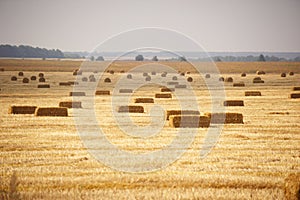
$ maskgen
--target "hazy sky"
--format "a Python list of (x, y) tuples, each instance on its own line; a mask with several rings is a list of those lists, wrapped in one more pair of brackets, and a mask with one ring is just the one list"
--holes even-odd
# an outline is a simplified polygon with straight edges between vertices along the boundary
[(58, 48), (64, 51), (90, 51), (106, 39), (123, 31), (143, 27), (160, 27), (178, 31), (192, 38), (200, 44), (208, 51), (295, 51), (300, 52), (300, 0), (172, 0), (106, 0), (51, 0), (0, 0), (0, 44), (23, 44), (51, 48)]

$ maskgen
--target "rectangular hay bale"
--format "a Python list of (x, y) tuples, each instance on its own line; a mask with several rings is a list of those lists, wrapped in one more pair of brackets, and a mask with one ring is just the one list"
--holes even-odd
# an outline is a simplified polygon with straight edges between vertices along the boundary
[(66, 102), (61, 102), (59, 103), (59, 107), (74, 108), (82, 108), (82, 103), (79, 101), (64, 101)]
[(67, 82), (71, 85), (77, 85), (80, 84), (76, 81), (69, 81)]
[(179, 85), (175, 85), (175, 88), (187, 88), (187, 86), (186, 85), (182, 85), (178, 84)]
[(68, 116), (68, 109), (64, 107), (38, 107), (35, 112), (35, 116), (62, 116), (64, 117)]
[(70, 86), (72, 84), (69, 82), (60, 82), (59, 85), (62, 86)]
[(233, 87), (245, 87), (245, 83), (241, 82), (237, 83), (233, 83)]
[(119, 93), (132, 93), (133, 92), (132, 89), (121, 89), (120, 88)]
[(152, 98), (136, 98), (135, 101), (135, 103), (154, 103), (154, 99)]
[(39, 88), (50, 88), (50, 85), (48, 84), (40, 84), (36, 87)]
[(110, 95), (110, 91), (108, 90), (97, 90), (95, 93), (95, 95)]
[(293, 87), (293, 90), (296, 91), (300, 91), (300, 87)]
[(216, 124), (234, 124), (239, 123), (243, 124), (243, 115), (240, 113), (205, 113), (204, 115), (210, 118), (211, 123)]
[(200, 112), (196, 110), (167, 110), (166, 113), (166, 120), (169, 120), (170, 116), (175, 115), (200, 115)]
[(209, 127), (210, 123), (210, 121), (209, 117), (205, 116), (189, 115), (172, 115), (174, 116), (170, 116), (170, 118), (169, 123), (171, 127), (178, 128), (196, 128), (203, 127), (201, 128), (208, 127)]
[(161, 88), (161, 92), (174, 92), (175, 90), (175, 88)]
[(300, 98), (300, 93), (292, 93), (291, 95), (290, 93), (290, 98)]
[(228, 101), (224, 101), (223, 104), (225, 106), (244, 106), (244, 101), (242, 100), (226, 100)]
[(37, 107), (35, 106), (12, 106), (9, 108), (9, 112), (7, 113), (12, 114), (34, 114)]
[(172, 81), (171, 82), (167, 82), (167, 85), (178, 85), (180, 83)]
[(137, 113), (144, 113), (144, 109), (143, 106), (121, 106), (118, 108), (118, 112), (122, 112)]
[(69, 96), (86, 96), (85, 92), (71, 92), (70, 91)]
[(259, 91), (245, 91), (245, 96), (261, 96), (261, 92)]
[(172, 94), (170, 93), (157, 93), (156, 95), (155, 93), (155, 98), (172, 98)]

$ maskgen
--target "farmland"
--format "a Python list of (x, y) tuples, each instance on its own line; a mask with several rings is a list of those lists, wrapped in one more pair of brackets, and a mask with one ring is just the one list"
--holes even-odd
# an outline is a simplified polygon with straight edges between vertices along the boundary
[[(81, 77), (100, 76), (97, 90), (109, 90), (112, 95), (94, 96), (93, 105), (83, 104), (81, 110), (94, 108), (97, 120), (108, 140), (117, 147), (127, 152), (142, 153), (156, 151), (166, 147), (174, 139), (177, 129), (170, 126), (168, 121), (164, 121), (162, 129), (154, 136), (146, 138), (132, 137), (122, 131), (114, 117), (115, 104), (123, 103), (118, 97), (122, 97), (115, 89), (120, 78), (126, 76), (127, 72), (139, 65), (152, 65), (152, 62), (141, 62), (119, 61), (110, 64), (108, 69), (114, 71), (114, 74), (108, 73), (104, 66), (109, 62), (88, 62), (77, 80), (73, 73), (83, 63), (78, 61), (32, 60), (8, 60), (2, 59), (0, 65), (5, 70), (0, 73), (0, 150), (0, 191), (3, 196), (10, 194), (10, 182), (15, 171), (19, 184), (15, 191), (24, 199), (154, 199), (162, 198), (175, 199), (295, 199), (299, 191), (300, 169), (300, 99), (288, 98), (291, 93), (300, 93), (299, 91), (292, 91), (293, 87), (300, 86), (300, 62), (266, 62), (232, 63), (220, 62), (216, 63), (221, 74), (211, 74), (212, 77), (232, 77), (235, 82), (245, 82), (245, 87), (233, 87), (233, 83), (224, 82), (225, 100), (243, 100), (244, 106), (225, 107), (226, 112), (242, 113), (244, 124), (224, 124), (218, 142), (208, 155), (202, 159), (199, 155), (208, 128), (187, 128), (196, 132), (193, 142), (180, 158), (166, 167), (150, 172), (135, 173), (121, 172), (104, 165), (88, 153), (77, 131), (75, 118), (82, 113), (68, 108), (69, 117), (40, 117), (33, 114), (8, 114), (10, 106), (58, 107), (59, 102), (73, 100), (69, 93), (73, 91), (73, 86), (61, 86), (60, 82), (79, 81), (79, 87), (89, 84), (81, 81)], [(162, 71), (156, 70), (156, 75), (151, 75), (152, 81), (172, 81), (172, 76), (177, 76), (182, 84), (187, 77), (193, 77), (191, 85), (201, 113), (211, 112), (212, 102), (209, 90), (205, 83), (205, 78), (199, 75), (195, 69), (185, 62), (161, 62), (158, 64), (170, 66), (177, 72), (169, 72), (165, 78), (160, 76)], [(154, 98), (153, 104), (141, 104), (145, 109), (144, 113), (129, 113), (130, 117), (135, 124), (142, 127), (151, 124), (150, 112), (153, 105), (160, 105), (164, 110), (181, 109), (175, 94), (171, 99), (156, 99), (155, 94), (160, 92), (161, 87), (150, 82), (137, 89), (132, 95), (130, 103), (133, 104), (135, 98)], [(47, 83), (51, 88), (37, 88), (38, 82), (21, 83), (24, 77), (38, 76), (39, 72), (43, 72)], [(132, 72), (132, 84), (145, 83), (141, 70)], [(245, 91), (260, 91), (262, 96), (245, 96)], [(265, 83), (253, 83), (253, 78), (260, 76)], [(177, 88), (182, 96), (187, 98), (184, 88)], [(94, 91), (86, 90), (87, 98), (93, 97)], [(264, 70), (266, 75), (256, 75), (257, 70)], [(84, 123), (89, 124), (89, 118), (83, 115)], [(190, 73), (180, 77), (177, 71)], [(205, 73), (212, 73), (208, 63)], [(11, 76), (16, 76), (18, 81), (11, 81)], [(109, 78), (112, 82), (104, 83), (104, 78)], [(18, 76), (19, 71), (24, 72), (24, 76)], [(287, 73), (286, 77), (279, 76), (283, 72)], [(246, 77), (241, 77), (242, 72), (247, 73)], [(288, 72), (295, 72), (290, 76)], [(126, 73), (120, 73), (122, 69)]]

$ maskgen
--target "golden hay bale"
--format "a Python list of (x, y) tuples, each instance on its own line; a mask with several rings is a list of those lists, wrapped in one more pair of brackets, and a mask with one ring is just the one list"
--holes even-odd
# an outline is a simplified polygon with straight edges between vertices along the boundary
[(125, 73), (125, 71), (123, 70), (121, 70), (120, 73)]
[(37, 79), (37, 77), (35, 76), (31, 76), (30, 80), (34, 80), (33, 81)]
[(29, 83), (29, 79), (27, 78), (23, 78), (22, 82), (25, 83)]
[(7, 113), (12, 114), (33, 114), (35, 113), (35, 109), (38, 107), (34, 106), (12, 106), (9, 108), (9, 112)]
[(114, 74), (114, 71), (112, 70), (109, 71), (110, 74)]
[(190, 74), (189, 70), (188, 72), (187, 70), (186, 74)]
[(132, 75), (130, 74), (128, 74), (127, 77), (127, 79), (132, 79)]
[(256, 74), (258, 75), (262, 75), (267, 74), (263, 71), (257, 71)]
[(148, 75), (145, 79), (145, 81), (151, 81), (151, 77), (149, 76)]
[(242, 100), (227, 100), (223, 102), (223, 105), (226, 106), (244, 106), (244, 101)]
[(74, 108), (82, 108), (82, 103), (79, 101), (65, 101), (63, 102), (59, 102), (59, 107)]
[(152, 98), (136, 98), (135, 101), (135, 103), (154, 103), (154, 99)]
[(245, 91), (245, 96), (261, 96), (261, 92), (259, 91)]
[(148, 76), (148, 73), (144, 72), (143, 75), (144, 76)]
[(68, 116), (68, 109), (64, 107), (38, 107), (35, 111), (35, 116)]
[(292, 93), (291, 95), (290, 93), (290, 98), (300, 98), (300, 93)]
[(71, 92), (70, 91), (69, 96), (86, 96), (85, 92)]
[(225, 81), (224, 77), (220, 77), (219, 80), (220, 81), (224, 82)]
[(167, 73), (168, 72), (163, 72), (161, 75), (161, 77), (166, 77)]
[(245, 83), (244, 82), (241, 82), (237, 83), (233, 83), (233, 87), (245, 87)]
[(241, 76), (242, 77), (246, 77), (246, 73), (242, 73)]
[(82, 81), (85, 82), (89, 81), (88, 80), (88, 78), (86, 77), (82, 77)]
[(167, 85), (178, 85), (180, 83), (176, 82), (167, 82)]
[(156, 75), (156, 72), (153, 71), (152, 73), (151, 71), (151, 75)]
[(232, 124), (239, 123), (243, 124), (243, 115), (240, 113), (205, 113), (204, 115), (210, 118), (211, 123), (216, 124), (223, 124), (221, 123), (228, 124)]
[(11, 81), (17, 81), (17, 77), (16, 76), (12, 76), (11, 79)]
[(175, 90), (175, 88), (161, 88), (161, 92), (174, 92)]
[(300, 91), (300, 87), (293, 87), (293, 90), (296, 91)]
[(172, 94), (170, 93), (157, 93), (156, 95), (155, 93), (155, 98), (172, 98)]
[(108, 90), (97, 90), (95, 93), (95, 95), (110, 95), (110, 91)]
[(119, 93), (132, 93), (134, 91), (131, 89), (121, 89), (120, 88)]
[(227, 77), (225, 80), (225, 82), (233, 82), (233, 78), (231, 77)]
[(192, 77), (188, 77), (187, 80), (189, 82), (193, 82), (193, 78)]
[(262, 80), (253, 80), (253, 83), (264, 83), (264, 81)]
[(206, 116), (188, 115), (172, 115), (174, 116), (170, 116), (170, 118), (169, 123), (171, 127), (178, 128), (197, 128), (202, 127), (200, 128), (209, 127), (210, 123), (210, 119)]
[(175, 88), (187, 88), (187, 86), (185, 85), (175, 85)]
[(19, 72), (18, 75), (19, 76), (24, 76), (24, 73), (23, 72)]
[(68, 82), (60, 82), (59, 85), (62, 86), (70, 86), (72, 84)]
[(167, 110), (166, 113), (166, 120), (169, 120), (170, 116), (175, 115), (200, 115), (200, 112), (196, 110)]
[(281, 76), (282, 77), (286, 77), (286, 73), (281, 73), (280, 77)]
[(143, 106), (121, 106), (118, 108), (118, 112), (122, 112), (137, 113), (144, 113), (144, 109)]
[(180, 73), (181, 76), (185, 76), (185, 73), (183, 72)]
[(46, 81), (44, 77), (40, 77), (42, 78), (39, 78), (39, 82), (45, 82)]
[(71, 84), (69, 85), (78, 85), (79, 83), (75, 81), (69, 81), (67, 82)]
[(40, 78), (44, 77), (44, 74), (43, 73), (39, 73), (38, 75)]
[(292, 76), (294, 75), (294, 72), (289, 72), (289, 75)]
[(50, 88), (50, 85), (48, 84), (40, 84), (36, 87), (39, 88)]
[(300, 173), (291, 173), (285, 178), (284, 183), (284, 190), (285, 198), (289, 200), (299, 200), (300, 198)]
[(173, 75), (172, 80), (177, 80), (178, 79), (175, 75), (174, 77)]
[(210, 78), (211, 77), (210, 74), (206, 74), (205, 77), (206, 78)]
[(111, 81), (111, 79), (109, 78), (105, 78), (104, 82), (106, 83), (110, 83)]

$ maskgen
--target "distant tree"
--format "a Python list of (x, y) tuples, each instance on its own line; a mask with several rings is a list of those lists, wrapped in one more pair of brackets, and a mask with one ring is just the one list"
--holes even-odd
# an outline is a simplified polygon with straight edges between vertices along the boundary
[(94, 56), (91, 56), (90, 59), (92, 61), (96, 60), (95, 59)]
[(261, 54), (258, 58), (258, 61), (261, 62), (265, 62), (266, 60), (264, 56), (264, 55)]
[(136, 61), (143, 61), (144, 59), (143, 55), (137, 55), (135, 58)]
[(220, 57), (215, 57), (212, 59), (216, 62), (222, 62), (222, 61)]
[(104, 61), (104, 57), (102, 56), (98, 56), (96, 59), (96, 61)]
[(152, 59), (152, 61), (158, 61), (157, 55), (156, 57), (155, 55)]
[(179, 59), (179, 61), (186, 62), (188, 60), (183, 56), (181, 56), (177, 59)]

